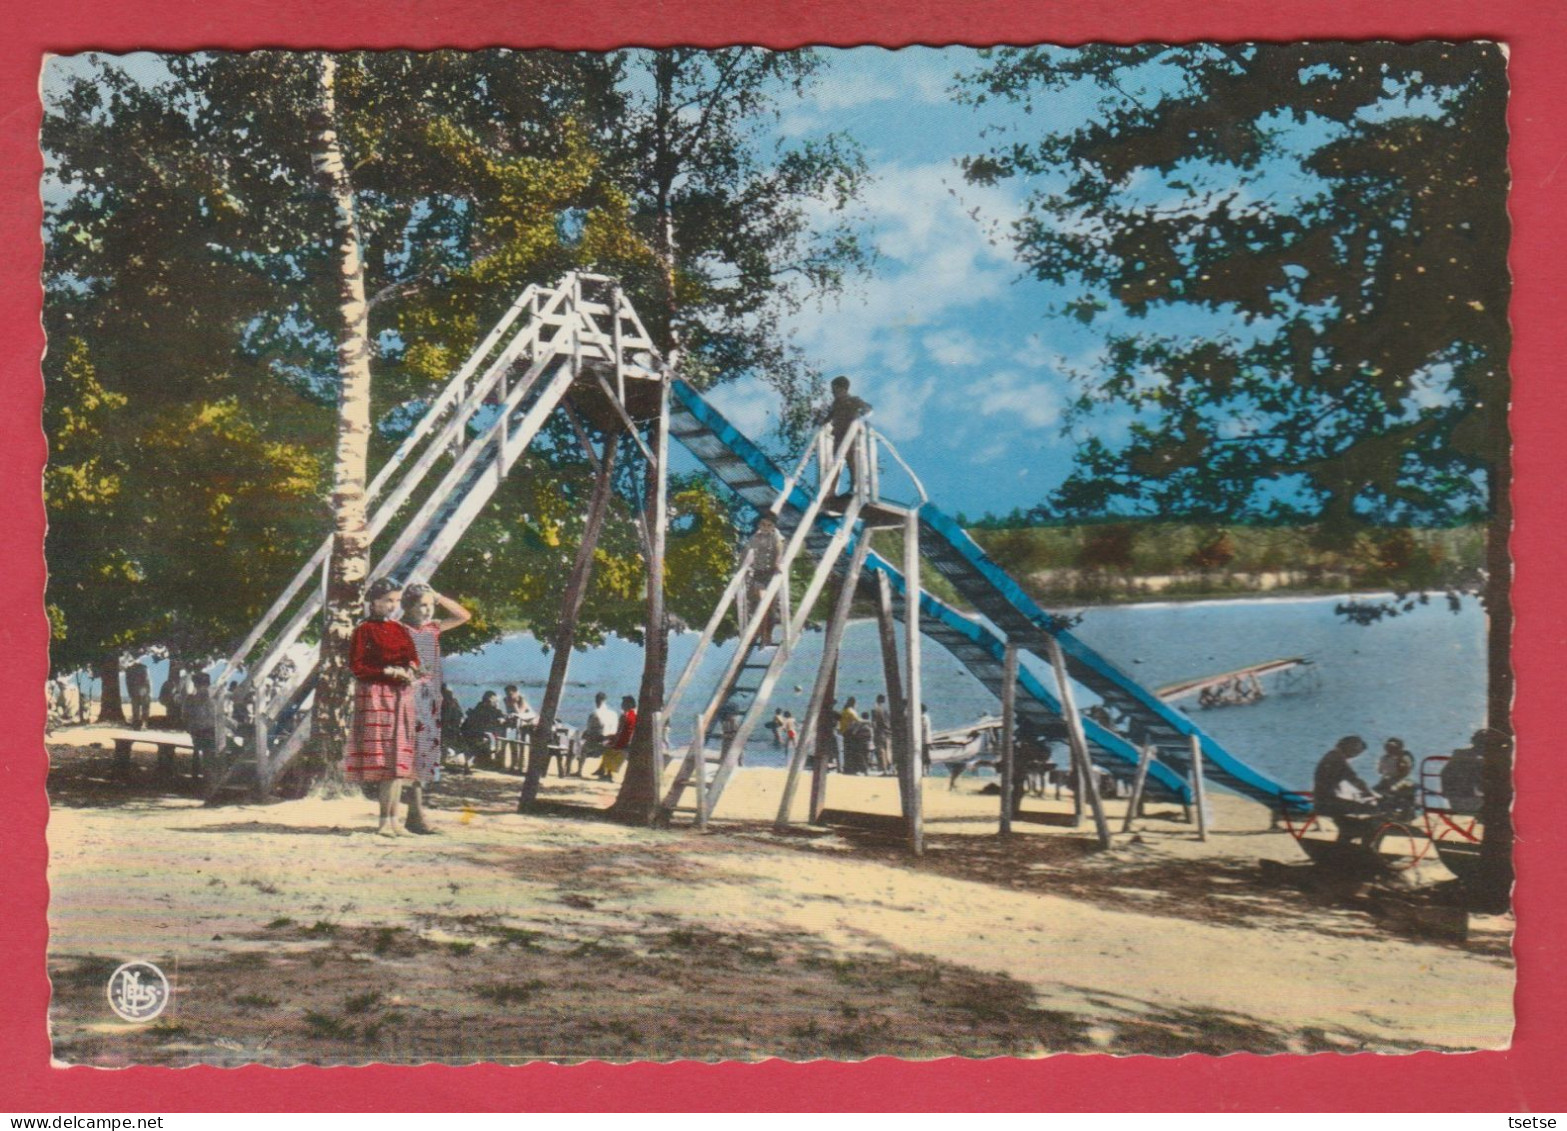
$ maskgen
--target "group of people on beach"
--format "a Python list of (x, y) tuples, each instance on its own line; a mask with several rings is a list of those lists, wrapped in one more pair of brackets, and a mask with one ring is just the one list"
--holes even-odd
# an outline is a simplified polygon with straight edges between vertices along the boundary
[[(1386, 738), (1378, 765), (1378, 781), (1371, 786), (1355, 772), (1352, 762), (1368, 750), (1368, 744), (1358, 735), (1345, 735), (1319, 760), (1313, 777), (1313, 812), (1334, 819), (1342, 842), (1362, 841), (1372, 830), (1373, 818), (1408, 815), (1416, 805), (1415, 758), (1399, 737)], [(1443, 760), (1437, 776), (1445, 808), (1457, 813), (1478, 814), (1482, 792), (1483, 753), (1493, 734), (1488, 728), (1475, 732), (1468, 746), (1461, 747)]]
[[(818, 719), (815, 749), (810, 761), (813, 766), (818, 758), (825, 760), (828, 767), (849, 775), (894, 774), (898, 771), (894, 759), (894, 721), (886, 694), (878, 694), (870, 711), (860, 711), (857, 696), (848, 696), (840, 708), (835, 699), (827, 698)], [(921, 727), (922, 769), (928, 769), (930, 764), (931, 724), (927, 706), (922, 704)]]

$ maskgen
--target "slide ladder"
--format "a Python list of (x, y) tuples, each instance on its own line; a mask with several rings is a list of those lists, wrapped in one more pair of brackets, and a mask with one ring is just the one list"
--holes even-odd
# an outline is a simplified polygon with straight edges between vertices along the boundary
[[(683, 809), (695, 813), (698, 824), (704, 826), (763, 714), (811, 612), (831, 576), (847, 562), (855, 530), (876, 513), (870, 481), (861, 476), (851, 497), (836, 494), (842, 469), (856, 451), (862, 467), (869, 449), (867, 428), (857, 421), (831, 450), (825, 427), (764, 510), (780, 517), (787, 510), (791, 513), (790, 530), (775, 572), (761, 590), (747, 615), (741, 615), (753, 553), (747, 548), (666, 703), (665, 716), (679, 727), (679, 706), (731, 609), (741, 627), (736, 647), (704, 709), (695, 716), (692, 741), (660, 806), (665, 821)], [(810, 553), (817, 560), (797, 608), (791, 608), (790, 582), (794, 565), (820, 530), (816, 520), (836, 513), (834, 529), (821, 533)], [(772, 612), (782, 637), (774, 647), (761, 642), (760, 631)], [(815, 491), (806, 491), (802, 481), (813, 460), (817, 466)], [(693, 806), (681, 806), (688, 789), (695, 793)], [(712, 736), (719, 740), (716, 753), (707, 747)], [(671, 432), (676, 436), (675, 414), (672, 407)]]
[[(377, 547), (371, 576), (389, 576), (403, 582), (430, 574), (444, 561), (557, 407), (575, 387), (605, 400), (624, 399), (628, 381), (657, 383), (659, 375), (648, 367), (658, 351), (613, 279), (574, 272), (552, 288), (528, 287), (433, 400), (367, 489), (369, 535)], [(301, 648), (306, 632), (320, 621), (331, 538), (325, 541), (214, 677), (220, 696), (219, 725), (227, 725), (232, 703), (242, 724), (234, 728), (243, 756), (227, 762), (255, 764), (258, 784), (267, 790), (308, 741), (318, 650)], [(409, 507), (413, 511), (383, 550), (377, 542)], [(430, 489), (422, 490), (444, 460), (450, 464)], [(209, 791), (220, 789), (227, 771), (212, 774)], [(232, 746), (220, 738), (220, 751)]]
[[(745, 618), (742, 641), (712, 696), (695, 718), (693, 741), (664, 806), (670, 813), (687, 787), (697, 787), (699, 820), (724, 786), (827, 579), (863, 552), (862, 584), (881, 572), (892, 584), (895, 614), (948, 648), (985, 686), (999, 695), (1005, 640), (1041, 654), (1059, 644), (1071, 678), (1121, 716), (1117, 731), (1083, 719), (1092, 754), (1106, 767), (1130, 774), (1145, 743), (1159, 752), (1148, 782), (1153, 793), (1189, 800), (1190, 742), (1200, 742), (1209, 776), (1225, 786), (1279, 808), (1304, 808), (1307, 800), (1238, 760), (1185, 716), (1119, 670), (1034, 603), (953, 521), (921, 496), (917, 509), (924, 555), (990, 623), (967, 616), (922, 590), (916, 611), (905, 609), (905, 579), (893, 565), (859, 543), (879, 521), (876, 445), (885, 443), (861, 422), (833, 453), (822, 435), (789, 477), (686, 382), (671, 381), (670, 431), (714, 476), (759, 510), (773, 510), (788, 541), (787, 566), (805, 550), (817, 563), (800, 608), (788, 611), (787, 567), (773, 580), (755, 613), (776, 605), (785, 638), (775, 649), (756, 643), (760, 614)], [(557, 407), (570, 396), (630, 424), (627, 393), (660, 385), (658, 350), (613, 278), (571, 272), (553, 287), (528, 287), (429, 405), (367, 489), (369, 537), (378, 541), (408, 511), (392, 542), (375, 555), (372, 576), (429, 576), (449, 554)], [(254, 765), (259, 786), (269, 788), (307, 740), (318, 653), (304, 647), (306, 632), (322, 615), (330, 540), (326, 539), (214, 677), (220, 704), (219, 753), (232, 749), (223, 732), (231, 727), (246, 762)], [(1064, 735), (1060, 702), (1026, 667), (1020, 671), (1019, 713), (1025, 725), (1046, 736)], [(828, 501), (854, 444), (866, 469), (851, 498)], [(742, 568), (715, 613), (700, 655), (744, 588)], [(670, 698), (676, 708), (695, 669), (695, 658)], [(800, 476), (813, 457), (818, 467), (814, 494)], [(706, 747), (716, 727), (721, 740), (715, 756)], [(212, 774), (209, 790), (217, 790), (227, 771)]]

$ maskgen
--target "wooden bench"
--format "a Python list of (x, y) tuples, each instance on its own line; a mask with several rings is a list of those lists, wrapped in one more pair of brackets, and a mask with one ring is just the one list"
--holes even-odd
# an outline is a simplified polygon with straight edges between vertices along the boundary
[(152, 746), (157, 752), (157, 772), (161, 775), (173, 777), (177, 774), (177, 757), (181, 754), (189, 754), (191, 761), (191, 776), (194, 780), (200, 776), (200, 768), (196, 762), (196, 753), (193, 743), (162, 735), (145, 736), (120, 734), (114, 738), (114, 768), (117, 775), (128, 776), (133, 764), (133, 750), (136, 745)]
[(531, 746), (531, 733), (525, 732), (519, 737), (510, 737), (494, 732), (487, 732), (486, 736), (490, 757), (495, 760), (499, 768), (504, 771), (521, 772), (525, 770), (527, 757)]

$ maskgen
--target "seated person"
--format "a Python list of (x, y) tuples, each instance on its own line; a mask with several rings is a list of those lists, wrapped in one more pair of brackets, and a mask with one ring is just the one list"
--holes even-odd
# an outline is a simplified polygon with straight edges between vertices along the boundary
[(1351, 735), (1343, 738), (1321, 758), (1315, 770), (1313, 783), (1314, 809), (1318, 815), (1332, 818), (1339, 831), (1338, 841), (1346, 843), (1363, 839), (1369, 831), (1367, 817), (1375, 813), (1375, 796), (1350, 765), (1352, 760), (1366, 751), (1368, 745), (1359, 736)]
[(1484, 749), (1491, 736), (1491, 731), (1483, 729), (1473, 734), (1469, 746), (1454, 750), (1440, 772), (1441, 790), (1450, 811), (1462, 814), (1479, 814), (1482, 795)]
[(1412, 807), (1414, 803), (1415, 786), (1411, 777), (1414, 767), (1414, 758), (1406, 749), (1401, 739), (1391, 737), (1385, 741), (1383, 754), (1378, 763), (1379, 779), (1372, 791), (1380, 798), (1383, 810), (1403, 810)]
[(479, 702), (469, 710), (462, 725), (462, 736), (467, 742), (470, 755), (474, 757), (485, 757), (491, 753), (487, 735), (501, 733), (505, 725), (506, 716), (498, 701), (497, 692), (486, 691)]

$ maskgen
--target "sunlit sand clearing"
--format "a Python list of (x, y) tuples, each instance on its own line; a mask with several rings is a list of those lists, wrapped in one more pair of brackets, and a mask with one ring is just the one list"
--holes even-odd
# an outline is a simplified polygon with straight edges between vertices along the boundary
[[(712, 832), (629, 828), (597, 818), (614, 789), (584, 780), (548, 778), (546, 800), (582, 808), (525, 816), (514, 813), (516, 779), (487, 772), (449, 782), (437, 796), (439, 837), (376, 838), (373, 804), (357, 797), (213, 808), (169, 794), (108, 785), (109, 750), (58, 746), (49, 834), (55, 1052), (63, 1062), (100, 1064), (472, 1060), (1036, 1055), (1068, 1051), (1156, 1054), (1501, 1048), (1509, 1040), (1513, 974), (1504, 920), (1474, 924), (1466, 944), (1399, 935), (1356, 903), (1333, 902), (1262, 874), (1260, 858), (1304, 867), (1299, 848), (1250, 802), (1216, 796), (1214, 835), (1200, 844), (1174, 807), (1154, 806), (1137, 834), (1098, 852), (1090, 829), (1021, 822), (1009, 842), (995, 837), (997, 799), (974, 780), (926, 779), (927, 855), (916, 861), (894, 842), (846, 829), (771, 829), (783, 772), (750, 768), (735, 774)], [(131, 957), (158, 962), (177, 987), (171, 1008), (151, 1026), (117, 1024), (104, 999), (107, 974)], [(832, 808), (895, 813), (893, 779), (832, 777)], [(1029, 801), (1029, 811), (1068, 814), (1070, 801)]]

